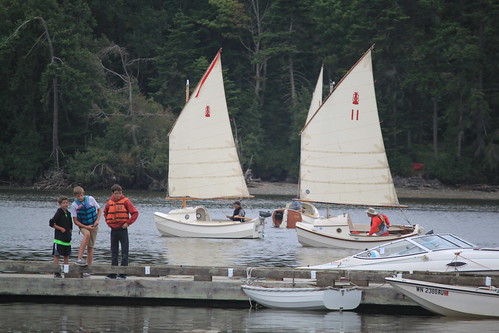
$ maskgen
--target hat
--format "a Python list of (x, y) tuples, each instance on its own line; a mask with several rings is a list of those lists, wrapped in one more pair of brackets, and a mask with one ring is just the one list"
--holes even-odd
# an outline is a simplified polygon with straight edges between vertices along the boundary
[(376, 215), (378, 214), (374, 208), (370, 207), (366, 212), (368, 214), (372, 215)]
[(240, 201), (236, 201), (233, 203), (240, 206), (241, 205)]

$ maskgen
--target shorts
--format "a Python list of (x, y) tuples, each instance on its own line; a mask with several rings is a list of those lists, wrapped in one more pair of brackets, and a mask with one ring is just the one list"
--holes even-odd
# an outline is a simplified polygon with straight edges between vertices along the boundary
[(94, 248), (95, 243), (97, 235), (98, 229), (98, 227), (96, 227), (90, 230), (84, 228), (80, 228), (80, 232), (84, 235), (87, 233), (90, 233), (90, 237), (88, 242), (87, 247)]
[(69, 257), (71, 252), (71, 246), (58, 244), (54, 243), (53, 246), (53, 248), (52, 255), (56, 256), (60, 256)]

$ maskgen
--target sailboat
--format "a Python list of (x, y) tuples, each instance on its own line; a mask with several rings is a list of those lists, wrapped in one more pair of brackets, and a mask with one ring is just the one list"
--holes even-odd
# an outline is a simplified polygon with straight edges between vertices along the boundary
[[(399, 204), (387, 159), (382, 136), (375, 95), (371, 53), (374, 46), (371, 46), (334, 88), (325, 100), (307, 121), (301, 133), (301, 144), (299, 198), (305, 202), (368, 207), (406, 207)], [(425, 232), (420, 225), (389, 225), (389, 236), (368, 236), (369, 224), (354, 224), (349, 214), (329, 217), (329, 205), (327, 216), (314, 219), (312, 223), (296, 222), (296, 229), (299, 242), (304, 246), (361, 249), (401, 238), (414, 236)]]
[(243, 174), (231, 129), (225, 95), (221, 61), (221, 50), (219, 50), (178, 117), (169, 134), (169, 148), (168, 199), (177, 199), (182, 201), (182, 207), (166, 213), (154, 212), (154, 220), (157, 228), (163, 236), (209, 238), (263, 238), (265, 213), (255, 218), (244, 218), (244, 222), (212, 218), (205, 206), (187, 207), (187, 200), (214, 199), (238, 199), (251, 197), (248, 190)]
[[(291, 208), (291, 203), (288, 203), (284, 209), (277, 209), (272, 212), (272, 222), (274, 227), (283, 228), (295, 228), (297, 222), (305, 222), (312, 223), (314, 219), (318, 218), (320, 216), (316, 207), (311, 202), (301, 202), (302, 209), (299, 211)], [(306, 123), (308, 122), (315, 112), (320, 106), (322, 102), (323, 90), (323, 67), (322, 65), (319, 75), (312, 97), (307, 116)]]

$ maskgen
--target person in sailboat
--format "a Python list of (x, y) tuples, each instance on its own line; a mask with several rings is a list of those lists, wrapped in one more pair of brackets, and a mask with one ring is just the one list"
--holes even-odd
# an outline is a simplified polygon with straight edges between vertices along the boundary
[(303, 211), (303, 208), (300, 201), (298, 199), (294, 198), (291, 203), (289, 207), (289, 209), (299, 211)]
[(240, 201), (236, 201), (233, 203), (234, 209), (234, 211), (232, 216), (226, 215), (226, 217), (230, 219), (230, 220), (244, 222), (245, 218), (245, 212), (241, 205)]
[(385, 236), (389, 235), (388, 228), (390, 224), (390, 222), (387, 216), (383, 214), (378, 213), (374, 208), (370, 207), (366, 212), (367, 214), (371, 219), (371, 227), (368, 235), (371, 236), (375, 235), (376, 236)]

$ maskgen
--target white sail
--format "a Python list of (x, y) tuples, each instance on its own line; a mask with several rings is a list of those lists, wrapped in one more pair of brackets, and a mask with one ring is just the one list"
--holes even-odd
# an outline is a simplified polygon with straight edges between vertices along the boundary
[(300, 199), (326, 203), (381, 206), (398, 206), (398, 200), (393, 183), (385, 151), (378, 114), (372, 69), (371, 50), (370, 48), (336, 86), (333, 91), (307, 123), (301, 133)]
[(233, 197), (250, 197), (244, 178), (235, 145), (229, 120), (228, 109), (226, 103), (221, 62), (221, 51), (219, 51), (198, 85), (176, 121), (169, 135), (169, 159), (168, 192), (170, 197), (212, 198)]
[(307, 117), (306, 123), (309, 123), (308, 122), (318, 109), (321, 105), (322, 104), (323, 88), (323, 67), (321, 67), (321, 68), (317, 82), (313, 93), (312, 98)]

